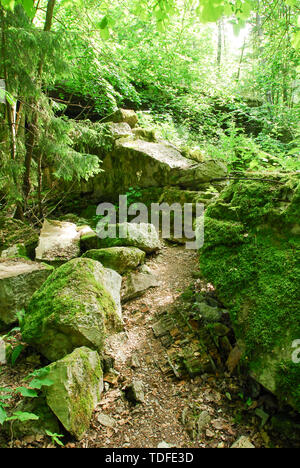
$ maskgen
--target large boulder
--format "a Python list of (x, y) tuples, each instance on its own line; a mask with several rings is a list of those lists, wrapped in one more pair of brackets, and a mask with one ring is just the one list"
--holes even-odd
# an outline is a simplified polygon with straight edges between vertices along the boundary
[(112, 138), (116, 140), (120, 138), (125, 138), (133, 135), (133, 133), (129, 124), (125, 122), (120, 122), (122, 123), (112, 123), (108, 124), (108, 129), (110, 133)]
[(243, 181), (233, 183), (223, 192), (219, 200), (207, 209), (205, 225), (205, 243), (200, 255), (201, 270), (207, 280), (214, 284), (219, 297), (229, 310), (239, 345), (243, 352), (243, 362), (247, 363), (251, 375), (267, 389), (300, 411), (300, 366), (293, 357), (295, 353), (295, 344), (300, 337), (300, 298), (299, 294), (300, 276), (300, 186), (299, 177), (284, 178), (280, 176), (272, 182), (269, 176), (258, 175), (254, 178), (263, 180)]
[(96, 351), (93, 351), (85, 347), (81, 347), (76, 349), (73, 353), (50, 365), (50, 371), (47, 377), (54, 383), (44, 391), (46, 396), (47, 404), (63, 425), (68, 432), (80, 440), (89, 427), (91, 417), (93, 412), (100, 400), (101, 394), (103, 390), (103, 376), (100, 357)]
[(115, 271), (104, 268), (99, 262), (85, 258), (79, 258), (71, 261), (59, 267), (33, 296), (27, 308), (22, 331), (24, 341), (32, 345), (48, 359), (54, 361), (61, 358), (70, 353), (77, 347), (85, 346), (102, 351), (106, 334), (120, 331), (122, 327), (120, 293), (122, 278)]
[(39, 289), (53, 271), (53, 267), (43, 264), (23, 259), (14, 259), (4, 260), (0, 260), (0, 330), (8, 327), (17, 321), (17, 313), (26, 307), (35, 291)]
[[(114, 225), (110, 224), (108, 225), (99, 223), (97, 229), (97, 233), (101, 239), (100, 243), (103, 248), (122, 246), (135, 247), (147, 253), (153, 253), (160, 249), (160, 242), (158, 234), (154, 225), (145, 223), (135, 224), (137, 223), (125, 223)], [(109, 237), (103, 238), (105, 233), (109, 233)]]
[(211, 159), (198, 163), (186, 158), (174, 147), (163, 142), (150, 142), (139, 139), (119, 139), (115, 144), (113, 151), (109, 152), (104, 158), (102, 167), (105, 171), (94, 178), (92, 183), (93, 187), (89, 186), (89, 190), (94, 191), (94, 196), (98, 198), (103, 197), (108, 198), (114, 197), (118, 194), (125, 194), (130, 187), (138, 187), (142, 188), (155, 187), (177, 186), (185, 189), (194, 190), (201, 190), (201, 185), (226, 176), (226, 166), (220, 161)]
[(61, 264), (79, 256), (80, 254), (80, 231), (77, 227), (76, 224), (62, 221), (45, 220), (40, 234), (39, 243), (36, 252), (36, 260), (54, 264)]
[(132, 270), (136, 268), (142, 263), (144, 262), (146, 256), (145, 252), (137, 248), (133, 247), (114, 247), (112, 248), (92, 250), (86, 252), (83, 256), (83, 258), (90, 258), (94, 260), (99, 261), (104, 267), (112, 269), (116, 271), (121, 275), (128, 271)]

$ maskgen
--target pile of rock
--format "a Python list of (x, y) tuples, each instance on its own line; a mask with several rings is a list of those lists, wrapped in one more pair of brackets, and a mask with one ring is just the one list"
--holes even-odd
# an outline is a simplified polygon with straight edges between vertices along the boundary
[[(160, 248), (160, 241), (153, 225), (118, 225), (120, 230), (128, 232), (127, 236), (101, 240), (89, 226), (62, 221), (45, 220), (36, 250), (36, 261), (31, 261), (18, 254), (21, 250), (16, 246), (5, 252), (0, 262), (0, 326), (5, 330), (17, 321), (19, 312), (25, 309), (26, 313), (22, 321), (22, 339), (32, 346), (50, 362), (50, 372), (48, 378), (53, 382), (36, 401), (24, 400), (19, 410), (37, 414), (40, 419), (23, 425), (16, 423), (15, 432), (22, 434), (36, 433), (57, 428), (57, 418), (75, 438), (81, 438), (89, 426), (91, 416), (100, 399), (103, 387), (102, 366), (106, 338), (123, 330), (121, 300), (128, 300), (144, 293), (148, 288), (157, 286), (158, 282), (150, 270), (144, 264), (147, 254), (155, 252)], [(90, 241), (98, 248), (86, 251)]]

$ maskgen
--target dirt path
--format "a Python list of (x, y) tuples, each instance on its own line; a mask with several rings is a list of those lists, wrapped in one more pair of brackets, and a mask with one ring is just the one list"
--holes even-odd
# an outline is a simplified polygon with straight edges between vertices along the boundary
[[(160, 367), (166, 356), (166, 350), (154, 335), (152, 328), (157, 313), (164, 310), (173, 303), (178, 297), (192, 282), (192, 273), (197, 270), (197, 253), (177, 246), (165, 246), (159, 256), (146, 263), (158, 277), (161, 283), (159, 287), (151, 290), (141, 298), (124, 306), (123, 311), (126, 326), (126, 330), (121, 336), (116, 336), (110, 339), (110, 349), (116, 358), (115, 367), (119, 374), (118, 379), (113, 375), (106, 378), (112, 383), (105, 383), (106, 391), (95, 415), (90, 431), (80, 445), (84, 447), (129, 448), (154, 448), (163, 442), (172, 447), (184, 448), (193, 447), (230, 447), (242, 430), (244, 435), (250, 434), (242, 427), (238, 430), (232, 428), (232, 415), (226, 403), (222, 405), (224, 397), (220, 392), (214, 378), (204, 381), (200, 378), (179, 381), (163, 373)], [(192, 440), (182, 422), (182, 416), (188, 407), (193, 405), (197, 402), (199, 410), (207, 411), (212, 421), (212, 429), (207, 429), (199, 440)], [(142, 381), (145, 395), (145, 403), (134, 406), (129, 404), (124, 398), (122, 390), (134, 380)], [(102, 418), (108, 415), (108, 420)]]

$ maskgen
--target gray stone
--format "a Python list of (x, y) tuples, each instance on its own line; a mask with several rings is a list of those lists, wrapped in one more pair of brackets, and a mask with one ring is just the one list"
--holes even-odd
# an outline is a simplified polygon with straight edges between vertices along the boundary
[(78, 439), (81, 439), (89, 426), (92, 413), (99, 402), (103, 388), (103, 378), (100, 358), (97, 352), (84, 347), (76, 349), (73, 353), (58, 361), (50, 365), (50, 371), (47, 378), (53, 381), (53, 385), (44, 389), (48, 405), (63, 425), (68, 432)]
[(103, 237), (104, 232), (109, 232), (110, 237), (100, 239), (100, 243), (103, 248), (122, 246), (135, 247), (148, 253), (156, 252), (160, 247), (159, 237), (154, 225), (145, 223), (123, 223), (115, 225), (111, 224), (108, 225), (98, 224), (97, 231), (98, 237)]
[(198, 418), (196, 423), (197, 425), (197, 432), (200, 434), (205, 430), (210, 423), (212, 418), (208, 412), (206, 411), (202, 411), (204, 412), (201, 412)]
[(29, 259), (28, 258), (27, 251), (25, 245), (23, 244), (16, 244), (7, 249), (3, 251), (2, 250), (1, 257), (2, 259), (21, 258)]
[(98, 422), (103, 426), (106, 427), (110, 428), (114, 428), (116, 426), (116, 422), (115, 419), (114, 419), (108, 415), (104, 414), (105, 413), (100, 413), (97, 417)]
[(139, 139), (133, 140), (121, 139), (116, 142), (114, 149), (104, 157), (102, 167), (105, 172), (93, 179), (93, 187), (89, 187), (89, 191), (92, 190), (95, 197), (101, 197), (105, 196), (114, 199), (117, 194), (125, 193), (131, 187), (140, 187), (141, 189), (163, 187), (171, 186), (196, 191), (200, 190), (202, 184), (206, 184), (217, 178), (226, 176), (226, 167), (223, 162), (216, 160), (208, 160), (198, 163), (184, 157), (176, 148), (161, 142), (150, 142)]
[(137, 403), (144, 403), (145, 401), (144, 387), (143, 382), (139, 380), (135, 380), (125, 391), (126, 397), (129, 401), (136, 404)]
[(210, 323), (217, 322), (221, 319), (222, 315), (221, 311), (217, 308), (216, 307), (212, 307), (205, 303), (200, 303), (199, 306), (199, 310), (201, 315), (206, 322)]
[(100, 262), (104, 267), (112, 269), (116, 271), (120, 274), (124, 274), (126, 272), (137, 268), (140, 264), (144, 262), (145, 258), (145, 252), (135, 247), (114, 247), (110, 248), (91, 250), (87, 252), (82, 256), (85, 258), (90, 258)]
[(4, 329), (17, 321), (17, 313), (23, 310), (29, 303), (34, 292), (39, 289), (53, 271), (53, 267), (23, 259), (12, 259), (10, 260), (0, 260), (0, 330)]
[(77, 257), (80, 255), (80, 233), (76, 225), (76, 224), (60, 221), (52, 221), (45, 220), (40, 234), (39, 243), (36, 252), (36, 260), (43, 261), (50, 263), (57, 264), (65, 262)]
[(133, 131), (133, 133), (136, 139), (141, 139), (150, 142), (155, 142), (156, 140), (155, 130), (150, 130), (142, 128), (135, 128)]
[(132, 136), (132, 132), (131, 128), (129, 124), (125, 122), (122, 122), (118, 123), (109, 123), (108, 126), (113, 138), (116, 139)]
[(251, 442), (248, 436), (241, 436), (232, 446), (231, 448), (244, 449), (254, 449), (255, 447)]
[(116, 123), (126, 122), (131, 128), (133, 128), (137, 125), (138, 121), (138, 117), (134, 110), (122, 109), (118, 109), (115, 113), (107, 118), (106, 121), (110, 121)]
[(140, 296), (144, 294), (147, 290), (151, 288), (158, 287), (160, 283), (155, 275), (151, 271), (148, 266), (145, 265), (140, 268), (139, 272), (134, 272), (129, 274), (125, 279), (124, 286), (122, 292), (122, 301), (125, 302), (131, 300)]

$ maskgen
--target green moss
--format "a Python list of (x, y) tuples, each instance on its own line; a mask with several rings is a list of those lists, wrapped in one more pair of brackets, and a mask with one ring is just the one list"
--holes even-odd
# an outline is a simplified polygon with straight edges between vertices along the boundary
[(300, 412), (300, 364), (296, 364), (292, 362), (287, 363), (283, 362), (278, 366), (278, 370), (276, 378), (276, 386), (278, 394), (281, 396), (281, 399), (287, 401), (288, 404), (291, 398), (292, 399), (297, 410)]
[[(57, 269), (34, 295), (27, 309), (22, 332), (23, 340), (39, 347), (45, 356), (52, 360), (58, 359), (71, 352), (76, 346), (88, 346), (101, 349), (103, 345), (106, 331), (110, 331), (115, 328), (120, 328), (120, 321), (116, 313), (115, 304), (110, 295), (100, 282), (96, 281), (94, 273), (97, 268), (102, 267), (99, 263), (89, 259), (74, 259)], [(84, 324), (84, 328), (88, 329), (90, 337), (79, 332), (80, 327), (79, 323)]]
[(241, 243), (246, 241), (245, 233), (245, 228), (243, 224), (226, 221), (222, 221), (214, 219), (208, 218), (207, 217), (205, 225), (205, 231), (210, 234), (206, 236), (206, 247), (207, 249), (210, 245), (214, 247), (217, 245), (232, 245)]
[[(294, 228), (296, 219), (300, 219), (299, 186), (298, 179), (287, 182), (288, 187), (280, 184), (268, 185), (264, 182), (241, 182), (232, 184), (222, 195), (220, 200), (207, 210), (205, 228), (205, 244), (200, 253), (200, 264), (202, 273), (216, 288), (218, 295), (230, 312), (236, 335), (245, 345), (245, 358), (256, 372), (264, 366), (264, 359), (260, 358), (265, 355), (265, 365), (273, 366), (272, 359), (276, 360), (282, 354), (291, 361), (292, 341), (300, 338), (299, 297), (300, 273), (300, 236)], [(228, 213), (234, 213), (233, 220), (229, 221)], [(290, 393), (294, 391), (290, 385)], [(222, 221), (223, 208), (225, 213)]]
[(66, 429), (77, 438), (80, 439), (89, 426), (91, 416), (94, 408), (100, 400), (101, 384), (103, 377), (101, 366), (101, 361), (98, 354), (85, 347), (81, 347), (76, 349), (73, 353), (58, 361), (50, 365), (50, 372), (48, 377), (53, 381), (53, 385), (45, 389), (47, 401), (49, 405)]
[(96, 233), (91, 232), (82, 236), (80, 240), (80, 247), (81, 253), (85, 253), (87, 251), (100, 248), (100, 240)]
[(113, 248), (101, 249), (95, 250), (91, 250), (87, 252), (83, 255), (83, 258), (90, 258), (94, 260), (99, 261), (104, 267), (113, 269), (119, 273), (122, 274), (135, 268), (140, 264), (144, 262), (146, 254), (138, 248), (130, 247), (117, 247)]

